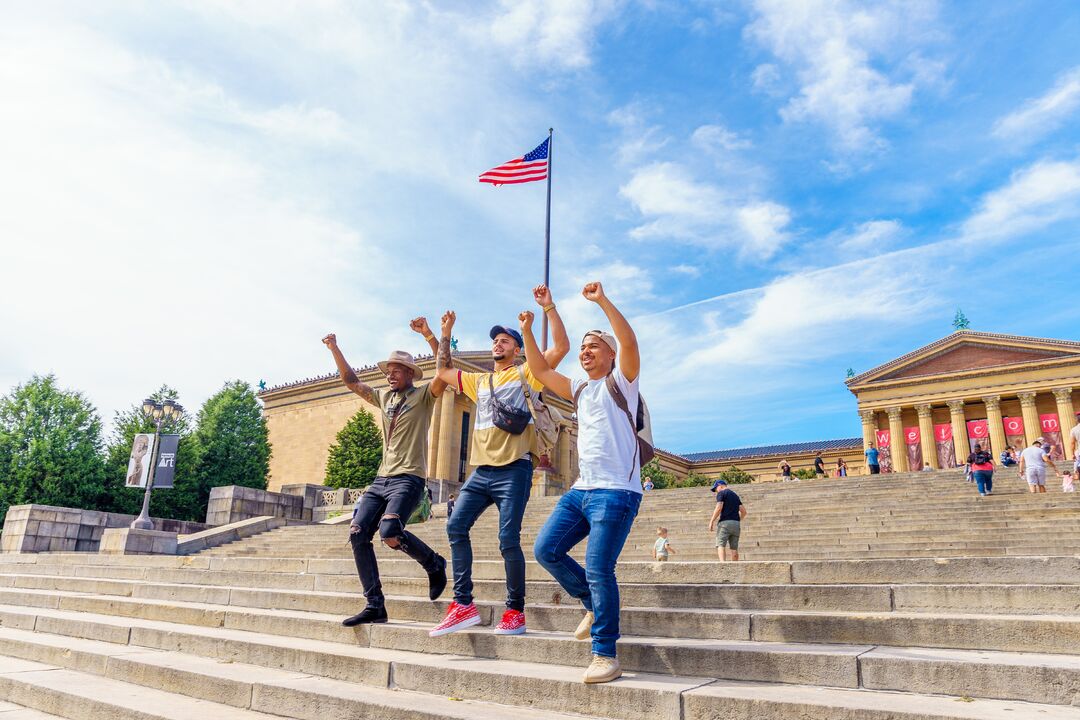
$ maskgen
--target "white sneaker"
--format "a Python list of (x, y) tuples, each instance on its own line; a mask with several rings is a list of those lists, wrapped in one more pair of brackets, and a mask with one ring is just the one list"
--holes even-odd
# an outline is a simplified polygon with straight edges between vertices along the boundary
[(591, 630), (594, 620), (594, 614), (592, 611), (588, 611), (583, 618), (574, 632), (575, 638), (579, 640), (588, 640), (591, 636)]
[(583, 683), (592, 684), (609, 682), (620, 677), (622, 673), (620, 664), (617, 658), (594, 655), (591, 664), (586, 670), (583, 679)]

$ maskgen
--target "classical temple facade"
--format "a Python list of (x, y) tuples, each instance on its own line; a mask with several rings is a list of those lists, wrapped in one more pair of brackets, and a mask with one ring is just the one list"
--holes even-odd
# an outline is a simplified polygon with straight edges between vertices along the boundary
[(848, 380), (846, 385), (857, 398), (864, 448), (874, 444), (884, 449), (889, 467), (897, 471), (916, 470), (928, 463), (933, 469), (962, 465), (975, 442), (989, 443), (996, 461), (1008, 444), (1019, 450), (1041, 436), (1053, 445), (1055, 457), (1073, 459), (1064, 439), (1075, 424), (1076, 392), (1080, 385), (1080, 342), (1066, 341), (961, 330)]
[[(1075, 423), (1075, 391), (1080, 388), (1080, 343), (962, 330), (847, 380), (847, 387), (855, 395), (863, 435), (845, 438), (684, 454), (658, 450), (660, 466), (682, 478), (692, 472), (710, 477), (735, 465), (760, 480), (775, 480), (779, 461), (786, 458), (795, 469), (812, 468), (814, 455), (820, 450), (831, 473), (841, 457), (852, 475), (865, 472), (864, 450), (872, 444), (880, 448), (886, 471), (953, 467), (964, 462), (974, 442), (989, 442), (996, 461), (1007, 444), (1020, 449), (1041, 435), (1053, 444), (1056, 457), (1071, 457), (1064, 438)], [(361, 408), (379, 413), (347, 389), (335, 373), (273, 387), (260, 393), (273, 449), (269, 489), (275, 490), (287, 484), (323, 482), (328, 452), (342, 426)], [(429, 439), (429, 483), (438, 501), (457, 489), (473, 468), (467, 454), (475, 409), (471, 401), (448, 390), (437, 401)], [(563, 413), (563, 432), (549, 465), (535, 471), (535, 494), (561, 494), (577, 475), (576, 427), (569, 402), (550, 395), (546, 399)], [(454, 353), (455, 366), (467, 371), (491, 371), (490, 351)], [(385, 378), (375, 365), (356, 369), (362, 381), (376, 387), (385, 386)], [(434, 371), (434, 359), (429, 356), (417, 359), (429, 379)]]

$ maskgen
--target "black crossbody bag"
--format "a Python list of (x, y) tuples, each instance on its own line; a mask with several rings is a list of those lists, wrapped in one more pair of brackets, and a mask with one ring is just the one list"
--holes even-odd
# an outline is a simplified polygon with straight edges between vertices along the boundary
[(529, 410), (520, 410), (498, 399), (495, 394), (493, 385), (492, 374), (487, 374), (490, 396), (490, 403), (493, 424), (498, 428), (513, 435), (519, 435), (523, 433), (530, 423), (532, 416)]

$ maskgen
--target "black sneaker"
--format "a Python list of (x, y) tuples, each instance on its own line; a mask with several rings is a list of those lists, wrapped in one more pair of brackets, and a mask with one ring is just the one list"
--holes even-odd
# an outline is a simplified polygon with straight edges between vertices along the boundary
[(368, 606), (360, 613), (342, 621), (342, 626), (351, 627), (362, 624), (380, 623), (384, 623), (388, 622), (388, 616), (384, 607), (375, 608)]
[(441, 595), (445, 589), (447, 584), (446, 565), (446, 561), (443, 557), (438, 557), (439, 567), (437, 571), (428, 573), (429, 583), (429, 599), (433, 601), (437, 600)]

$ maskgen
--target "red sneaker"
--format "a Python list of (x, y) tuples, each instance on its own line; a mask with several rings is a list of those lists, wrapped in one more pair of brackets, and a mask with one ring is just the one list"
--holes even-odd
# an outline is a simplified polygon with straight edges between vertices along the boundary
[(429, 636), (436, 637), (455, 632), (480, 624), (481, 620), (475, 604), (461, 605), (455, 601), (450, 604), (445, 619), (429, 632)]
[(517, 635), (526, 633), (526, 621), (524, 612), (511, 609), (507, 609), (504, 613), (501, 622), (494, 628), (494, 633), (498, 635)]

